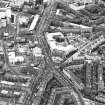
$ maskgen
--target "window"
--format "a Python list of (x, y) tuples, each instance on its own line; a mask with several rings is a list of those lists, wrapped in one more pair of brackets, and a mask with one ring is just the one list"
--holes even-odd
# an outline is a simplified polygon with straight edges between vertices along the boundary
[(15, 21), (14, 15), (11, 15), (11, 23), (14, 23)]

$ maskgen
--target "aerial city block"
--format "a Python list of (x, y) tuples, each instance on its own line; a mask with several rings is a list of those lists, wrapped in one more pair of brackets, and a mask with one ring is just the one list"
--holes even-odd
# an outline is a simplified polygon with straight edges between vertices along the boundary
[(0, 0), (0, 105), (105, 105), (105, 0)]

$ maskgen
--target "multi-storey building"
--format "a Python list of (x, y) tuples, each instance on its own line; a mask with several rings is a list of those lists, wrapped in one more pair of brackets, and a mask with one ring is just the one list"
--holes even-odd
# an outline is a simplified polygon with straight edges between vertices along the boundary
[(11, 105), (9, 104), (14, 105), (14, 104), (17, 105), (24, 105), (27, 99), (31, 96), (32, 92), (32, 88), (34, 84), (32, 81), (34, 77), (20, 75), (16, 76), (18, 75), (6, 74), (3, 76), (2, 77), (0, 81), (0, 101), (4, 103), (9, 103), (5, 105)]

